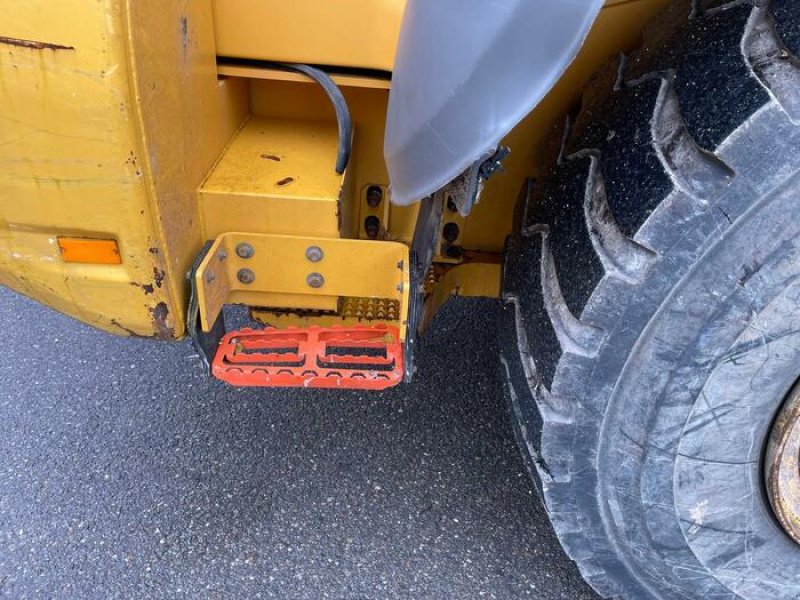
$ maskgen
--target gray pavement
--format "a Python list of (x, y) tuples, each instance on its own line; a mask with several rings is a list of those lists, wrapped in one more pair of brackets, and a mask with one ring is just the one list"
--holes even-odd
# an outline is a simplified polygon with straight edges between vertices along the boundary
[(360, 600), (482, 598), (593, 599), (573, 565), (562, 555), (517, 452), (506, 413), (496, 357), (498, 307), (491, 301), (456, 301), (438, 317), (421, 350), (419, 375), (415, 384), (376, 394), (234, 389), (204, 378), (190, 344), (117, 338), (98, 332), (0, 288), (0, 563), (0, 598), (247, 598)]

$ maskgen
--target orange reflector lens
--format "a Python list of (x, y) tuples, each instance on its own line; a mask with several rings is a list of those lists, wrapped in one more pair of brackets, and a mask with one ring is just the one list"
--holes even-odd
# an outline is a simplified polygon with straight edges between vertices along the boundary
[(64, 262), (93, 264), (121, 264), (121, 258), (117, 241), (112, 239), (98, 239), (63, 237), (58, 237), (57, 239), (61, 254)]

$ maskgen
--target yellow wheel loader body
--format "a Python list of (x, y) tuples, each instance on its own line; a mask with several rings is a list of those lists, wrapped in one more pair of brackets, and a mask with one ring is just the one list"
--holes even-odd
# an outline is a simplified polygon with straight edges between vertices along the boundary
[[(410, 245), (414, 234), (418, 206), (393, 206), (382, 148), (393, 61), (405, 3), (400, 0), (350, 0), (338, 3), (225, 0), (62, 2), (2, 0), (4, 19), (0, 29), (0, 283), (110, 333), (169, 339), (185, 336), (190, 287), (186, 277), (203, 244), (224, 234), (289, 235), (302, 239), (358, 239)], [(641, 25), (665, 1), (608, 2), (577, 60), (546, 99), (503, 142), (514, 150), (504, 164), (505, 172), (489, 181), (480, 202), (466, 219), (452, 211), (444, 217), (458, 237), (441, 245), (437, 263), (457, 272), (445, 280), (465, 282), (431, 297), (430, 307), (439, 306), (450, 294), (497, 291), (499, 255), (511, 226), (514, 201), (525, 178), (535, 176), (544, 138), (576, 99), (581, 88), (599, 63), (636, 42)], [(396, 265), (361, 265), (348, 284), (346, 268), (331, 266), (344, 274), (334, 294), (296, 294), (310, 272), (301, 260), (282, 266), (296, 276), (286, 290), (272, 290), (270, 298), (250, 293), (247, 300), (259, 320), (280, 325), (307, 325), (329, 321), (363, 322), (367, 316), (342, 312), (365, 293), (358, 278), (365, 268), (390, 271)], [(275, 63), (307, 63), (325, 66), (342, 91), (353, 117), (352, 156), (345, 174), (333, 173), (336, 116), (324, 91), (307, 77), (280, 69)], [(469, 283), (471, 276), (494, 281)]]

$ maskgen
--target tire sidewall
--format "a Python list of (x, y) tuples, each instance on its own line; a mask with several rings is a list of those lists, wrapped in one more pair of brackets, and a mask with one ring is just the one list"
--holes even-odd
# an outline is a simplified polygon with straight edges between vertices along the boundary
[[(786, 216), (796, 214), (800, 175), (795, 174), (774, 190), (759, 197), (751, 191), (731, 189), (729, 210), (742, 213), (733, 226), (721, 227), (717, 218), (698, 218), (692, 231), (676, 236), (675, 225), (652, 224), (651, 231), (662, 237), (671, 229), (673, 244), (636, 293), (636, 299), (615, 313), (614, 326), (608, 327), (610, 313), (601, 296), (613, 293), (601, 286), (582, 317), (592, 322), (592, 307), (605, 304), (602, 321), (609, 334), (596, 361), (572, 356), (561, 362), (554, 391), (585, 389), (586, 414), (602, 414), (597, 436), (596, 462), (601, 515), (619, 554), (634, 572), (648, 574), (639, 582), (659, 596), (664, 589), (695, 595), (710, 575), (733, 593), (745, 598), (794, 599), (800, 594), (800, 551), (776, 525), (761, 485), (761, 456), (772, 420), (800, 372), (800, 342), (793, 330), (800, 328), (800, 318), (792, 325), (791, 312), (800, 315), (798, 284), (800, 274), (800, 224)], [(678, 194), (666, 202), (662, 216), (681, 213), (683, 199)], [(685, 566), (681, 584), (652, 564), (656, 562), (674, 572)], [(596, 490), (585, 490), (585, 504), (597, 503)], [(697, 573), (696, 560), (708, 571)], [(695, 236), (705, 237), (705, 244), (697, 244)], [(715, 398), (708, 399), (708, 389), (715, 389)], [(648, 239), (647, 226), (640, 237)]]

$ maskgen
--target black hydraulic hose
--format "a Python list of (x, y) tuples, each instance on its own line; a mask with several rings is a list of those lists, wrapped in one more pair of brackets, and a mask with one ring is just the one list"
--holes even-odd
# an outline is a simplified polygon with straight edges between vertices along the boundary
[(320, 69), (305, 64), (287, 63), (271, 63), (279, 68), (304, 74), (319, 84), (325, 91), (334, 105), (338, 126), (338, 152), (336, 166), (337, 174), (343, 174), (349, 162), (352, 148), (352, 122), (350, 112), (345, 98), (340, 89), (329, 75)]

